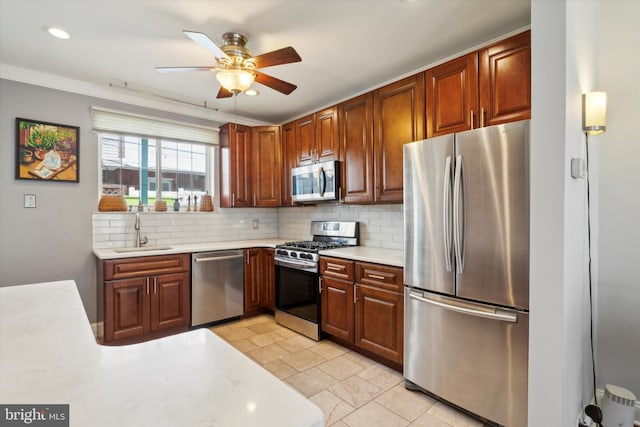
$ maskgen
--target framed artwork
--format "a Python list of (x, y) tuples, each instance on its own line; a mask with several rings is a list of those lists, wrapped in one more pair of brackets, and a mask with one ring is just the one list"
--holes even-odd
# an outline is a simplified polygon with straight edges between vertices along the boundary
[(79, 182), (79, 127), (20, 118), (16, 118), (16, 179), (21, 179), (66, 182)]

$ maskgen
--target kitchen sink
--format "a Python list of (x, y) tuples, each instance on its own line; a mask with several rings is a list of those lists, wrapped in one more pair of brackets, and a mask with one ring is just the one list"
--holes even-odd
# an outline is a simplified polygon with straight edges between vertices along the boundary
[(166, 250), (172, 249), (172, 247), (168, 246), (145, 246), (141, 247), (119, 248), (113, 249), (113, 251), (117, 253), (140, 252)]

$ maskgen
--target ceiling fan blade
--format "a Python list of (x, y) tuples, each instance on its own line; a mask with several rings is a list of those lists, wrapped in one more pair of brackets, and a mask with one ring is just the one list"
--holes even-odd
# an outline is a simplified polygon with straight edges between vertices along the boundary
[(228, 58), (227, 54), (214, 42), (205, 34), (199, 32), (195, 32), (184, 30), (183, 29), (183, 33), (197, 43), (202, 47), (209, 51), (216, 58)]
[(232, 95), (234, 94), (221, 86), (217, 95), (216, 98), (226, 98), (234, 96)]
[(257, 56), (252, 59), (256, 66), (256, 68), (263, 68), (272, 66), (297, 62), (301, 62), (301, 58), (293, 47), (286, 47), (281, 49), (273, 51)]
[(156, 71), (164, 73), (178, 72), (201, 71), (206, 71), (215, 70), (215, 67), (205, 66), (196, 66), (192, 67), (155, 67)]
[(258, 71), (255, 71), (256, 76), (255, 81), (259, 83), (269, 87), (275, 90), (287, 95), (294, 91), (298, 87), (292, 84), (276, 78), (265, 74)]

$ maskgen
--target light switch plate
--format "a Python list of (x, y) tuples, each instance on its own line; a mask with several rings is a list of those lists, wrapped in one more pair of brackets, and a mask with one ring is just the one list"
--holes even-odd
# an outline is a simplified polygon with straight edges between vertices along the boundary
[(586, 177), (586, 165), (584, 160), (579, 158), (571, 158), (571, 174), (572, 178), (577, 179), (581, 179)]
[(36, 208), (36, 195), (34, 194), (24, 194), (24, 208)]

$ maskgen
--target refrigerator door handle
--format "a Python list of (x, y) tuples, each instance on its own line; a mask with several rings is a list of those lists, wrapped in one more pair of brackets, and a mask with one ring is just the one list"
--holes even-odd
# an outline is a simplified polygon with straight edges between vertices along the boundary
[(453, 224), (454, 244), (456, 259), (457, 270), (460, 275), (464, 272), (463, 244), (464, 210), (464, 197), (461, 178), (463, 166), (463, 158), (461, 155), (457, 155), (455, 164), (453, 198)]
[(474, 309), (459, 305), (451, 301), (445, 303), (420, 294), (413, 291), (409, 293), (410, 298), (415, 300), (433, 305), (445, 309), (456, 312), (474, 316), (512, 323), (517, 323), (517, 312), (498, 308), (491, 309), (483, 306), (482, 309)]
[(451, 232), (451, 167), (451, 156), (447, 156), (445, 160), (443, 179), (443, 229), (444, 237), (443, 241), (444, 245), (445, 263), (446, 271), (450, 272), (452, 271)]

